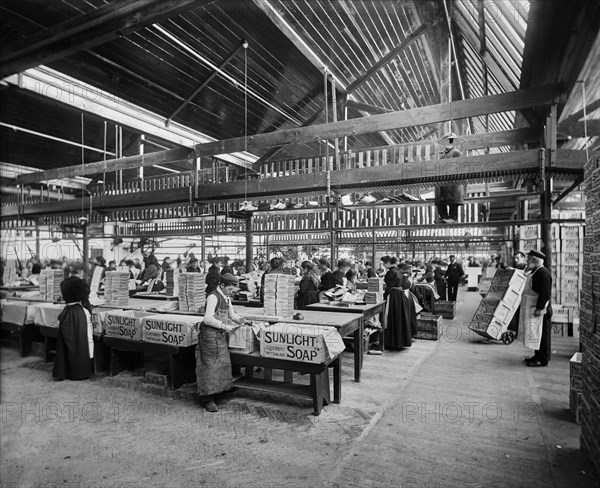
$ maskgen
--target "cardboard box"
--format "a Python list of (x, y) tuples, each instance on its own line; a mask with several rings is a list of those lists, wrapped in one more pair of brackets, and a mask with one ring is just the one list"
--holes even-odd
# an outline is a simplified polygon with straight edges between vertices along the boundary
[(118, 313), (122, 312), (122, 309), (111, 309), (113, 310), (95, 308), (91, 314), (91, 320), (94, 334), (102, 334), (105, 330), (105, 326), (106, 316), (109, 312)]
[(439, 300), (435, 302), (434, 308), (436, 314), (440, 314), (444, 319), (454, 319), (456, 314), (456, 303), (453, 301), (447, 301)]
[(417, 318), (417, 334), (414, 338), (429, 340), (440, 340), (442, 330), (441, 319), (441, 315), (438, 315), (421, 313)]
[(264, 329), (260, 336), (260, 356), (293, 361), (299, 361), (318, 364), (324, 363), (344, 350), (345, 346), (341, 337), (335, 328), (323, 326), (304, 324), (278, 323)]
[(175, 314), (155, 314), (146, 316), (141, 319), (142, 335), (142, 341), (147, 342), (185, 347), (194, 345), (198, 343), (198, 328), (201, 321), (202, 323), (202, 317), (198, 316), (190, 316)]
[(105, 323), (105, 331), (107, 336), (116, 337), (137, 341), (142, 341), (142, 318), (153, 314), (147, 312), (128, 310), (118, 312), (110, 311), (106, 314)]
[(260, 347), (259, 341), (252, 327), (248, 325), (243, 325), (233, 332), (234, 333), (229, 334), (229, 348), (240, 352), (251, 353), (259, 349)]
[(575, 352), (570, 361), (570, 385), (571, 390), (582, 391), (582, 352)]
[(534, 224), (532, 225), (524, 225), (520, 226), (519, 230), (520, 240), (526, 240), (536, 239), (541, 237), (540, 230), (540, 224)]

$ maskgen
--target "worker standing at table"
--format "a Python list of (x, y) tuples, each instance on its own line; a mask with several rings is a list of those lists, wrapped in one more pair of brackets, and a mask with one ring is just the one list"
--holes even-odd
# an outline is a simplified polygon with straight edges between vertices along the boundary
[(244, 323), (244, 318), (236, 314), (229, 298), (238, 285), (238, 278), (227, 272), (221, 277), (219, 286), (207, 297), (205, 314), (199, 330), (196, 352), (196, 363), (197, 389), (200, 399), (204, 404), (205, 409), (210, 412), (218, 412), (218, 407), (213, 396), (233, 388), (232, 368), (228, 346), (228, 335)]
[(94, 354), (93, 333), (91, 318), (91, 305), (89, 301), (90, 288), (83, 279), (83, 266), (70, 265), (70, 277), (61, 283), (61, 292), (66, 305), (58, 317), (59, 324), (56, 353), (53, 369), (53, 377), (58, 380), (68, 379), (73, 380), (80, 380), (89, 378), (93, 372), (91, 360)]

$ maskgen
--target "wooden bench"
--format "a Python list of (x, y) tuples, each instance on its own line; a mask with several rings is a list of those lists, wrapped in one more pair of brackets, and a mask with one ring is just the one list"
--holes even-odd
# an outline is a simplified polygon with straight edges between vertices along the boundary
[[(265, 357), (261, 357), (257, 352), (249, 354), (230, 350), (230, 354), (234, 376), (241, 374), (241, 366), (245, 367), (245, 374), (233, 384), (239, 388), (251, 390), (268, 391), (283, 394), (311, 398), (313, 403), (313, 412), (315, 416), (320, 415), (323, 403), (327, 404), (331, 403), (330, 397), (329, 374), (328, 369), (333, 368), (333, 386), (334, 396), (333, 403), (341, 403), (341, 359), (339, 355), (322, 364), (316, 364), (297, 361), (291, 361)], [(293, 372), (310, 374), (310, 385), (293, 384)], [(284, 370), (284, 381), (272, 381), (272, 369)], [(263, 367), (263, 379), (254, 378), (254, 367)]]

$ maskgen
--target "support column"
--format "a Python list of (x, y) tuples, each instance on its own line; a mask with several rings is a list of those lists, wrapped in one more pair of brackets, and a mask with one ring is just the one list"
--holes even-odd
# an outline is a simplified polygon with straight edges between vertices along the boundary
[[(201, 260), (203, 268), (205, 268), (206, 259), (206, 255), (205, 250), (206, 240), (205, 235), (202, 235), (201, 238)], [(207, 269), (203, 270), (206, 272), (209, 270)]]
[(374, 229), (372, 232), (372, 263), (374, 268), (375, 268), (376, 252), (376, 232)]
[(35, 250), (36, 256), (34, 256), (38, 259), (40, 259), (40, 254), (41, 250), (40, 243), (40, 232), (39, 225), (37, 222), (35, 225)]
[(84, 223), (82, 226), (82, 238), (83, 242), (82, 251), (82, 257), (84, 265), (84, 280), (89, 276), (89, 243), (88, 228), (88, 224)]
[(544, 143), (545, 149), (541, 153), (540, 161), (541, 167), (541, 221), (541, 228), (542, 250), (546, 256), (544, 265), (551, 270), (553, 265), (552, 260), (552, 243), (551, 228), (552, 206), (552, 177), (546, 173), (546, 169), (552, 166), (555, 160), (556, 148), (556, 135), (557, 109), (556, 105), (552, 105), (546, 120), (544, 136)]
[(246, 272), (249, 273), (253, 270), (252, 261), (253, 263), (253, 246), (252, 223), (252, 214), (246, 216)]

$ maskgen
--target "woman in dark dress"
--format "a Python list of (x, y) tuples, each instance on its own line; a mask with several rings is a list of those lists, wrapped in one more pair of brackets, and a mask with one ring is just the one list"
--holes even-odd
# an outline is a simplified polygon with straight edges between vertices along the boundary
[(329, 262), (325, 258), (320, 258), (317, 265), (321, 273), (320, 279), (321, 283), (319, 288), (319, 292), (327, 291), (335, 286), (333, 275), (332, 271), (331, 271)]
[(318, 292), (320, 284), (320, 277), (313, 263), (309, 261), (303, 261), (301, 265), (302, 272), (304, 273), (300, 282), (297, 300), (297, 309), (304, 310), (307, 305), (319, 302)]
[(83, 274), (83, 266), (70, 265), (70, 277), (61, 283), (61, 292), (66, 305), (58, 318), (59, 324), (56, 353), (53, 369), (53, 377), (58, 380), (68, 379), (73, 380), (89, 379), (93, 372), (91, 360), (94, 352), (91, 316), (92, 307), (89, 301), (90, 288), (82, 278)]
[(402, 280), (402, 276), (397, 266), (398, 262), (397, 258), (386, 255), (381, 258), (381, 262), (387, 271), (384, 278), (385, 288), (383, 299), (386, 300), (390, 294), (390, 289), (396, 287), (400, 287)]
[[(389, 289), (388, 300), (386, 307), (385, 349), (398, 350), (412, 345), (412, 338), (417, 332), (417, 319), (414, 296), (409, 292), (412, 285), (411, 276), (411, 269), (410, 265), (404, 265), (398, 271), (400, 278), (400, 286), (396, 286)], [(386, 293), (388, 289), (386, 286)]]
[(206, 300), (206, 311), (199, 329), (196, 359), (197, 392), (207, 411), (212, 412), (219, 411), (214, 399), (214, 395), (230, 390), (233, 386), (231, 361), (228, 346), (228, 335), (244, 323), (244, 318), (235, 313), (229, 297), (238, 286), (238, 279), (231, 274), (227, 273), (220, 278), (220, 283), (216, 290), (213, 290)]

